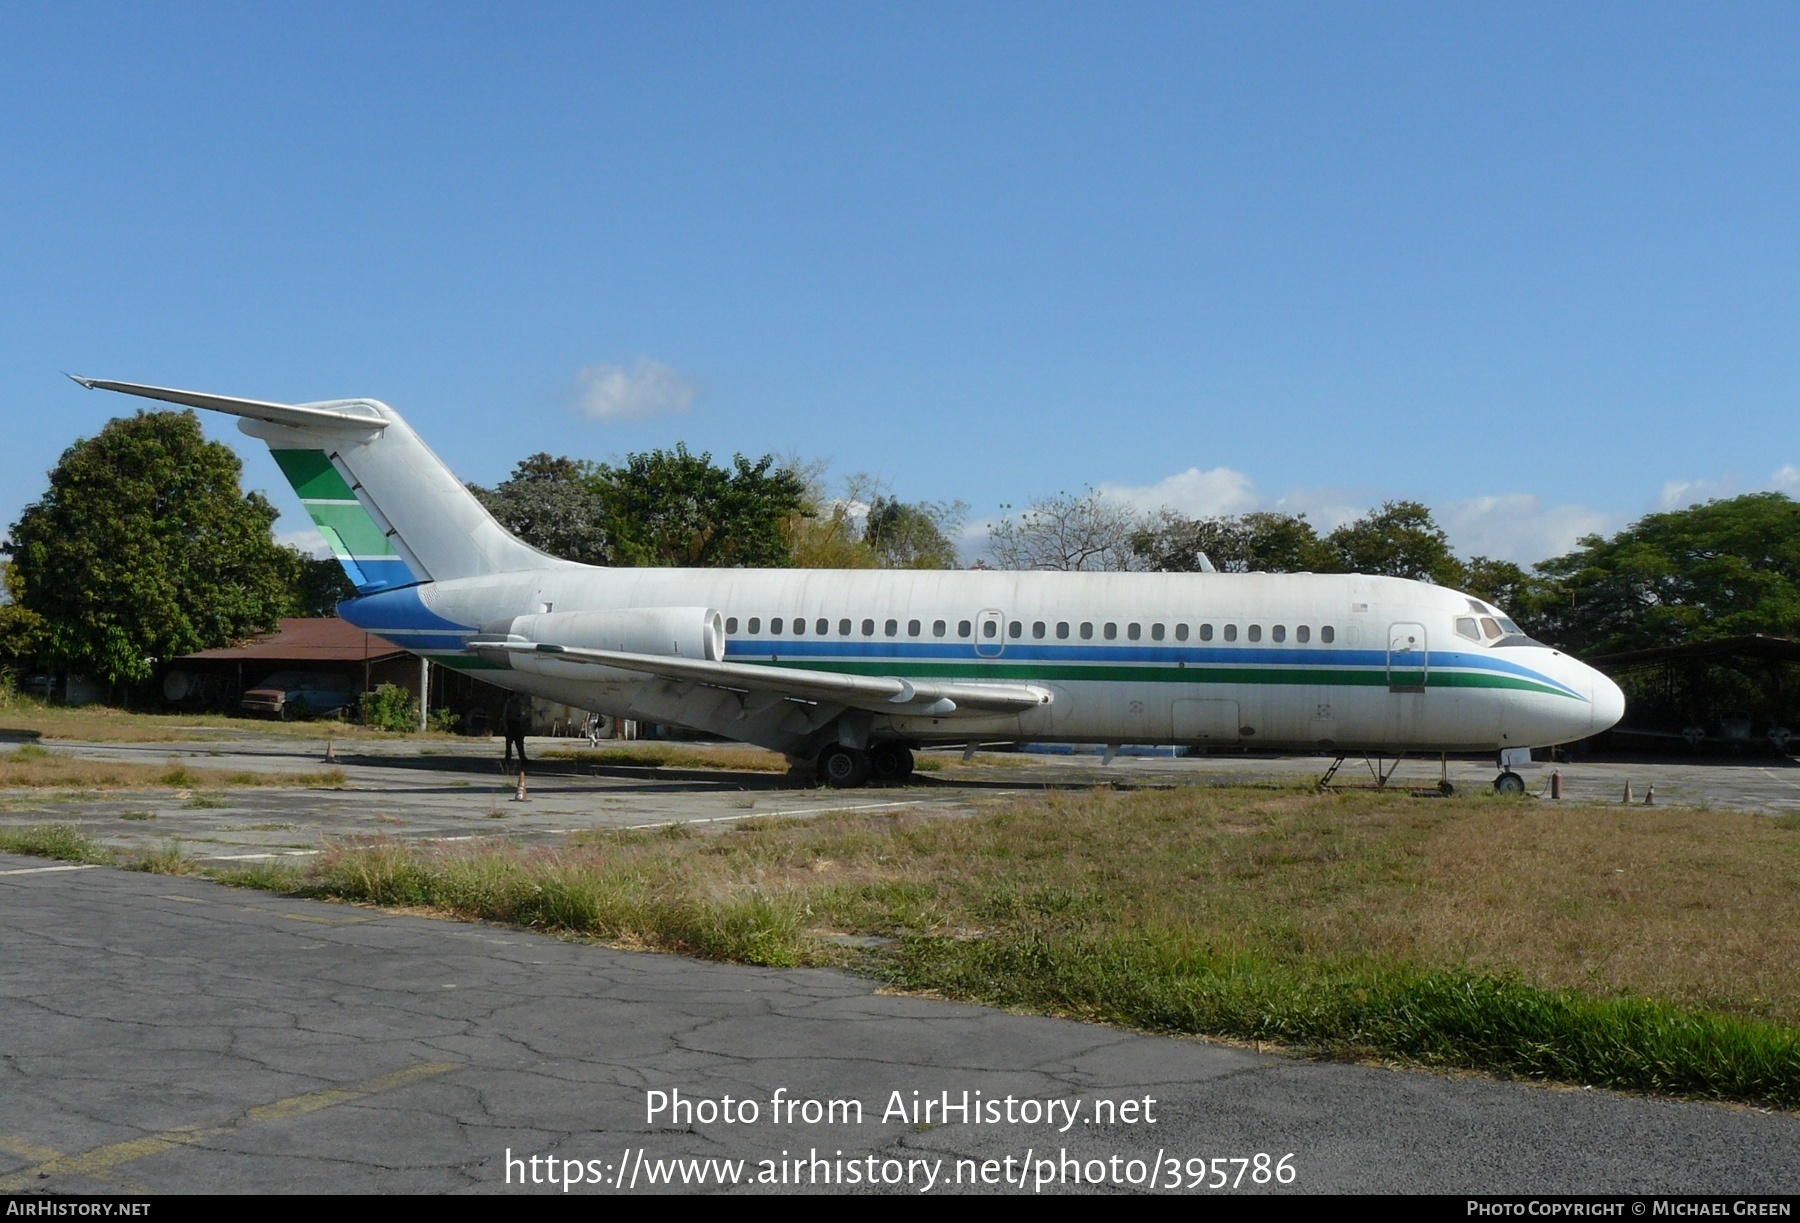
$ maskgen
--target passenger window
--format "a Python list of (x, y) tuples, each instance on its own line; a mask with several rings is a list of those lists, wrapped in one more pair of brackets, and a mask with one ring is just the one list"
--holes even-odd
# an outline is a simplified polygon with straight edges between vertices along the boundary
[(1151, 636), (1153, 640), (1160, 641), (1164, 639), (1165, 633), (1164, 625), (1160, 623), (1154, 623), (1151, 628)]
[(1023, 628), (1022, 622), (1016, 621), (1011, 621), (1008, 627), (1008, 636), (1013, 639), (1018, 639), (1022, 636)]
[(793, 619), (792, 632), (797, 636), (804, 635), (806, 631), (806, 622), (804, 618), (797, 617)]
[(946, 636), (947, 628), (947, 623), (943, 620), (937, 620), (933, 622), (932, 635), (937, 638), (942, 638)]
[(1235, 642), (1237, 638), (1237, 626), (1234, 624), (1226, 624), (1224, 628), (1223, 636), (1225, 641), (1230, 642)]
[(1203, 641), (1212, 641), (1214, 634), (1213, 626), (1209, 623), (1203, 623), (1199, 629), (1199, 638)]
[(1084, 640), (1091, 640), (1093, 636), (1093, 626), (1091, 622), (1082, 622), (1080, 626), (1080, 638)]
[(1105, 622), (1103, 629), (1103, 634), (1106, 640), (1116, 640), (1117, 636), (1117, 625), (1113, 622)]
[(1248, 640), (1252, 642), (1260, 642), (1262, 634), (1261, 626), (1253, 624), (1248, 627)]
[(1310, 639), (1310, 627), (1305, 625), (1296, 626), (1296, 642), (1303, 644), (1308, 643)]
[(913, 619), (908, 622), (908, 636), (915, 638), (921, 635), (922, 628), (920, 620)]
[(748, 620), (747, 628), (749, 634), (756, 635), (760, 634), (761, 624), (760, 618), (753, 617)]
[(1476, 620), (1472, 617), (1460, 617), (1455, 620), (1455, 631), (1460, 635), (1475, 641), (1480, 641), (1480, 635)]
[(873, 619), (863, 619), (861, 626), (861, 632), (864, 637), (873, 637), (875, 630), (875, 623)]
[(1271, 627), (1271, 638), (1273, 642), (1280, 643), (1284, 641), (1286, 636), (1286, 631), (1285, 626), (1278, 625)]
[(987, 620), (982, 623), (982, 637), (991, 639), (997, 636), (998, 623), (992, 620)]
[(1175, 639), (1179, 641), (1184, 641), (1188, 640), (1189, 634), (1189, 629), (1187, 623), (1180, 623), (1175, 626)]
[(1141, 627), (1138, 623), (1134, 622), (1127, 625), (1127, 635), (1130, 640), (1141, 640)]
[(729, 634), (735, 634), (738, 630), (739, 623), (737, 617), (731, 617), (726, 620), (725, 627), (725, 631)]
[(1481, 626), (1484, 633), (1490, 639), (1501, 636), (1501, 631), (1495, 620), (1491, 618), (1484, 617), (1481, 621)]
[(770, 620), (770, 633), (773, 635), (780, 635), (783, 630), (783, 619), (778, 617)]
[(884, 634), (888, 637), (894, 637), (898, 635), (898, 622), (893, 619), (887, 619), (884, 625)]
[(1068, 622), (1058, 622), (1056, 626), (1055, 634), (1058, 640), (1067, 640), (1070, 634), (1070, 626)]
[(840, 619), (838, 629), (839, 636), (849, 636), (852, 632), (852, 621), (849, 619)]
[(970, 621), (964, 620), (959, 622), (958, 629), (958, 636), (965, 639), (971, 637), (972, 625)]
[(1327, 644), (1333, 643), (1335, 635), (1335, 631), (1333, 626), (1321, 626), (1320, 633), (1320, 639), (1322, 643)]
[(828, 635), (830, 630), (830, 623), (828, 619), (820, 618), (816, 621), (815, 628), (815, 634), (822, 636)]
[(1046, 626), (1045, 622), (1038, 621), (1033, 623), (1032, 630), (1032, 638), (1042, 640), (1046, 635)]

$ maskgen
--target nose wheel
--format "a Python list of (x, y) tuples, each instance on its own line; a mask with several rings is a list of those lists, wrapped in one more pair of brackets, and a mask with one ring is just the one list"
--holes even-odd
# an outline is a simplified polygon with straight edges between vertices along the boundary
[(1521, 796), (1527, 793), (1527, 787), (1523, 778), (1517, 773), (1508, 770), (1500, 774), (1493, 783), (1495, 791), (1502, 796)]

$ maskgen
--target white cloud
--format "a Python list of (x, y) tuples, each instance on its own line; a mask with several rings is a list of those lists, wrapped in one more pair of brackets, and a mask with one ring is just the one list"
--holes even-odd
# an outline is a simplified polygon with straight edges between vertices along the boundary
[(281, 545), (294, 547), (303, 553), (318, 558), (330, 558), (332, 554), (326, 541), (316, 526), (308, 525), (276, 534), (276, 542)]
[(1458, 555), (1481, 555), (1526, 565), (1571, 551), (1579, 539), (1589, 534), (1609, 534), (1624, 526), (1624, 516), (1580, 505), (1545, 506), (1536, 495), (1518, 493), (1472, 498), (1450, 504), (1437, 515)]
[(673, 368), (647, 357), (640, 357), (632, 368), (603, 363), (583, 367), (574, 378), (574, 407), (590, 419), (604, 421), (634, 421), (664, 412), (685, 412), (690, 410), (700, 388), (694, 381)]
[(1129, 486), (1105, 483), (1098, 486), (1097, 492), (1125, 502), (1142, 511), (1151, 512), (1167, 507), (1195, 518), (1237, 514), (1256, 508), (1260, 500), (1249, 475), (1229, 468), (1219, 467), (1207, 471), (1191, 468), (1148, 486)]
[(1663, 511), (1678, 510), (1716, 498), (1733, 496), (1738, 490), (1738, 481), (1731, 479), (1712, 479), (1676, 480), (1665, 483), (1655, 502), (1656, 509)]
[(1800, 467), (1793, 464), (1786, 464), (1773, 474), (1770, 483), (1773, 490), (1795, 494), (1800, 493)]

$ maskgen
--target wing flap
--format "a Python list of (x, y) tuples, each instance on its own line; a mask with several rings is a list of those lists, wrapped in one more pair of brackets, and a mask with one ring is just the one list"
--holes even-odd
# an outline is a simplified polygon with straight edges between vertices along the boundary
[(533, 655), (551, 661), (585, 664), (745, 691), (772, 692), (803, 699), (829, 701), (878, 712), (935, 716), (966, 716), (1022, 712), (1052, 703), (1051, 691), (1031, 685), (1007, 684), (948, 683), (891, 677), (847, 675), (797, 667), (751, 664), (558, 646), (514, 640), (470, 641), (470, 652), (500, 656)]

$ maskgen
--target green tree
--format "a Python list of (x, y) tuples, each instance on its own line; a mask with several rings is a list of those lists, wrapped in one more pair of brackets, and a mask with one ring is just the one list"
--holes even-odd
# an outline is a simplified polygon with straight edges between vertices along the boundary
[(1234, 517), (1192, 518), (1166, 508), (1133, 533), (1131, 547), (1152, 570), (1167, 572), (1199, 572), (1202, 553), (1217, 571), (1286, 573), (1326, 571), (1333, 567), (1332, 559), (1305, 516), (1270, 512), (1254, 512)]
[(228, 446), (206, 441), (193, 411), (142, 412), (109, 422), (97, 437), (78, 441), (65, 452), (50, 475), (50, 489), (12, 525), (9, 551), (23, 587), (22, 605), (43, 619), (42, 660), (114, 683), (147, 679), (155, 660), (226, 644), (273, 628), (292, 605), (300, 554), (274, 543), (271, 528), (279, 513), (260, 493), (243, 494), (240, 487), (241, 463)]
[(1463, 567), (1450, 548), (1445, 532), (1436, 524), (1429, 508), (1417, 502), (1394, 500), (1331, 532), (1324, 541), (1332, 561), (1330, 568), (1337, 571), (1392, 576), (1456, 586), (1464, 576)]
[(779, 465), (771, 454), (754, 462), (736, 454), (729, 469), (714, 465), (710, 453), (694, 456), (680, 443), (673, 449), (628, 455), (623, 467), (600, 467), (595, 471), (606, 490), (614, 559), (617, 564), (707, 567), (779, 567), (791, 564), (788, 523), (806, 508), (806, 482), (800, 474)]
[(1756, 633), (1800, 637), (1800, 504), (1781, 493), (1767, 491), (1647, 516), (1609, 539), (1588, 535), (1574, 551), (1535, 566), (1545, 582), (1534, 611), (1534, 633), (1573, 652), (1600, 654)]
[(1516, 563), (1476, 555), (1463, 563), (1463, 576), (1455, 584), (1458, 588), (1507, 612), (1511, 618), (1529, 627), (1534, 618), (1539, 581)]
[(613, 563), (609, 499), (610, 485), (597, 464), (539, 452), (518, 463), (510, 477), (492, 490), (473, 485), (467, 486), (507, 530), (525, 542), (555, 556), (584, 563), (606, 565)]
[(876, 495), (871, 501), (865, 520), (864, 537), (883, 568), (934, 569), (956, 568), (957, 552), (951, 537), (959, 531), (968, 509), (962, 501), (905, 503), (892, 496)]
[(335, 617), (338, 603), (357, 596), (356, 589), (340, 563), (332, 558), (321, 558), (296, 552), (294, 576), (290, 587), (290, 614), (306, 617)]
[(42, 653), (46, 640), (46, 627), (41, 616), (23, 604), (23, 580), (15, 566), (8, 562), (0, 562), (0, 658), (34, 663)]

